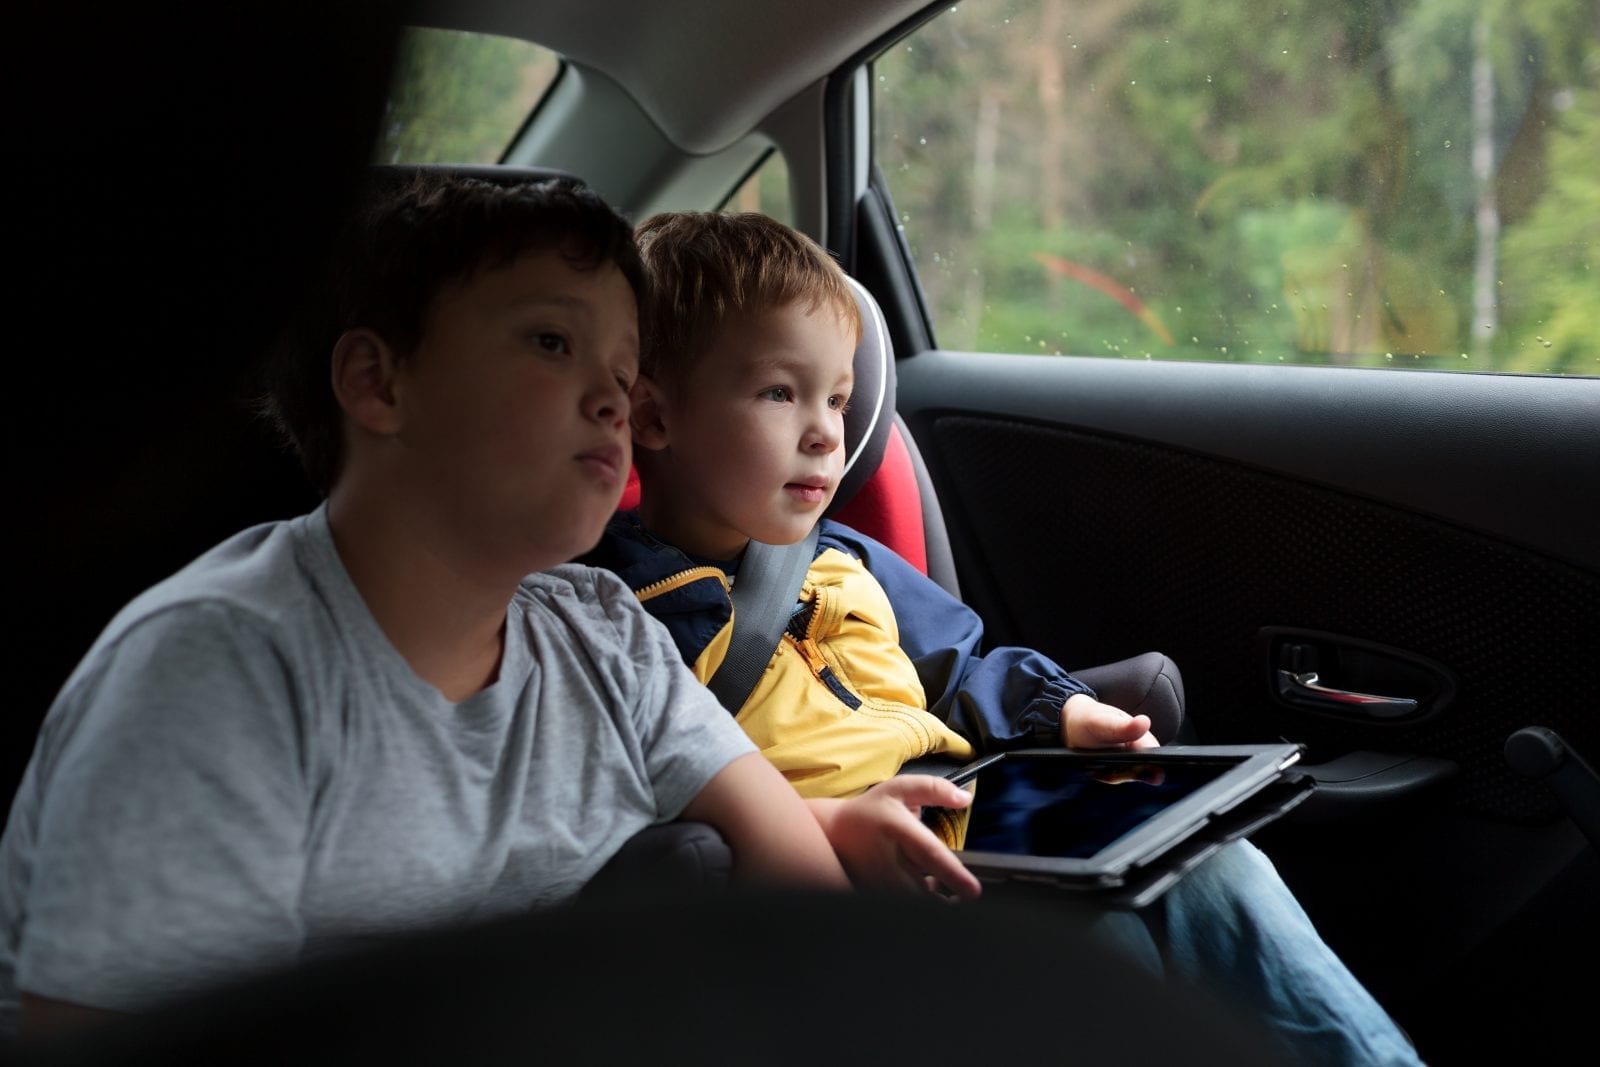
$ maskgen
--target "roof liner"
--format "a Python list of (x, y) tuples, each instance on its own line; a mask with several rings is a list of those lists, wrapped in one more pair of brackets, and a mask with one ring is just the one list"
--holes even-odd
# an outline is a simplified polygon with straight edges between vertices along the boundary
[(740, 0), (695, 0), (691, 4), (658, 0), (422, 0), (409, 20), (415, 24), (500, 34), (532, 40), (610, 77), (628, 91), (675, 145), (695, 155), (719, 151), (745, 134), (770, 112), (831, 71), (859, 49), (929, 5), (926, 0), (801, 0), (781, 6), (752, 5)]

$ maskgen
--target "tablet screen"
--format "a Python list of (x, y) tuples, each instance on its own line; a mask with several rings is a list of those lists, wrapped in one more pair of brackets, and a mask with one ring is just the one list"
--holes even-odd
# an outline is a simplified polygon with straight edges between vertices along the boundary
[(963, 845), (966, 850), (1045, 857), (1086, 858), (1095, 855), (1164, 810), (1239, 765), (1233, 759), (1200, 759), (1180, 762), (1092, 759), (1001, 759), (981, 768), (976, 775), (974, 796)]

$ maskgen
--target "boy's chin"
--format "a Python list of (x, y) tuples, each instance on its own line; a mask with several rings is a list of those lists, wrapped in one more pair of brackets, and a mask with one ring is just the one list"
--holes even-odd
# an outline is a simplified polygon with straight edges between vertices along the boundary
[(811, 520), (793, 520), (772, 526), (751, 535), (752, 540), (778, 546), (794, 545), (806, 538), (814, 526), (822, 517), (821, 509), (819, 509)]
[[(562, 557), (549, 565), (573, 561), (591, 552), (600, 542), (610, 520), (615, 514), (614, 510), (601, 511), (586, 508), (582, 522), (576, 520), (561, 539), (558, 554)], [(547, 550), (556, 546), (545, 544)]]
[[(587, 554), (597, 547), (601, 540), (605, 530), (606, 523), (602, 522), (594, 531), (592, 536), (578, 537), (574, 543), (578, 546), (567, 559), (574, 560)], [(607, 519), (611, 518), (608, 513)]]

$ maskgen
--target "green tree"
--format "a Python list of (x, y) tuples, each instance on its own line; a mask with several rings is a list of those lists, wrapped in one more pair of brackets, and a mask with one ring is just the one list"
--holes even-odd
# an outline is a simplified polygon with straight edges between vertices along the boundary
[[(1365, 0), (1329, 5), (1316, 0), (1279, 0), (1269, 8), (1239, 0), (996, 0), (941, 14), (873, 64), (876, 151), (929, 300), (939, 341), (948, 346), (1015, 351), (1488, 368), (1494, 360), (1472, 359), (1474, 323), (1491, 318), (1494, 359), (1509, 367), (1508, 342), (1526, 325), (1555, 321), (1558, 294), (1594, 286), (1586, 267), (1596, 246), (1581, 226), (1562, 259), (1520, 230), (1536, 211), (1592, 222), (1597, 213), (1582, 197), (1595, 154), (1582, 125), (1593, 75), (1581, 75), (1596, 38), (1593, 0)], [(1497, 275), (1499, 221), (1505, 222), (1507, 270)]]

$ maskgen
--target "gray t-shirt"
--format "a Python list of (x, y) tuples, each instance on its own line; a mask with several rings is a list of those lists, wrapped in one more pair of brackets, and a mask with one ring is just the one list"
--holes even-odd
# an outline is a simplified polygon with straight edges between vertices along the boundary
[(430, 924), (474, 920), (567, 901), (637, 830), (674, 817), (731, 759), (754, 750), (735, 722), (684, 667), (668, 635), (620, 580), (607, 572), (567, 565), (526, 578), (508, 607), (504, 659), (495, 684), (457, 705), (416, 676), (378, 628), (338, 559), (322, 507), (306, 516), (241, 532), (136, 599), (115, 618), (68, 681), (47, 717), (0, 843), (0, 1028), (13, 1027), (18, 990), (102, 1008), (138, 1010), (262, 968), (288, 964), (333, 947)]

